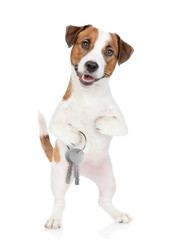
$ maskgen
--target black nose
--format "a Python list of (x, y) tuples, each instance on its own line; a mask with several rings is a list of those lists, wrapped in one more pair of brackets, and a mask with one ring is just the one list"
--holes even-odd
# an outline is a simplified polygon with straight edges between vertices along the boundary
[(99, 67), (97, 63), (92, 61), (87, 61), (85, 64), (86, 69), (91, 73), (96, 71), (98, 68)]

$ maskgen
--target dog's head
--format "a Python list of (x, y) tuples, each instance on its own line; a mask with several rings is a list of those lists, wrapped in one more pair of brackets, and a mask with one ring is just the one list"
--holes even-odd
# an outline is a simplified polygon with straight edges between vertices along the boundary
[(107, 78), (111, 76), (117, 62), (119, 65), (128, 60), (133, 52), (133, 48), (125, 42), (116, 34), (106, 33), (90, 25), (86, 25), (81, 27), (73, 26), (67, 26), (66, 31), (66, 41), (69, 47), (73, 46), (71, 53), (71, 63), (74, 68), (79, 79), (82, 84), (87, 86), (91, 85), (96, 82), (103, 78)]

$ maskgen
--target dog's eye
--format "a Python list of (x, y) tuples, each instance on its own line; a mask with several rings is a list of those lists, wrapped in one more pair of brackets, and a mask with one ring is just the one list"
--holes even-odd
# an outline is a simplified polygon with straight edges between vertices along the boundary
[(83, 40), (81, 44), (82, 48), (87, 49), (89, 48), (90, 42), (88, 40), (84, 40), (84, 42)]
[(111, 48), (107, 48), (105, 51), (105, 55), (107, 56), (111, 56), (115, 53), (114, 52)]

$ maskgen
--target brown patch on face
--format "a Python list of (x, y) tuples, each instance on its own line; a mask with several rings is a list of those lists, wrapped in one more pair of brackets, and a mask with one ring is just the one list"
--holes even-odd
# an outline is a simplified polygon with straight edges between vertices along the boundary
[(85, 25), (80, 27), (78, 26), (70, 25), (66, 27), (66, 34), (65, 36), (66, 42), (68, 45), (68, 47), (71, 47), (75, 42), (80, 32), (83, 31), (90, 26), (92, 25)]
[(67, 100), (71, 97), (72, 91), (72, 86), (71, 79), (70, 81), (67, 88), (65, 93), (63, 97), (64, 102), (65, 101)]
[[(110, 40), (106, 42), (105, 46), (102, 50), (102, 53), (104, 57), (104, 59), (106, 63), (104, 70), (106, 74), (105, 78), (106, 77), (107, 77), (111, 76), (114, 70), (118, 57), (118, 42), (116, 34), (114, 34), (110, 33), (111, 38)], [(106, 54), (109, 49), (113, 51), (113, 54), (110, 56)]]
[(46, 136), (40, 136), (40, 139), (42, 147), (46, 155), (50, 162), (52, 162), (53, 154), (53, 148), (50, 141), (49, 135), (44, 135)]
[(57, 144), (57, 140), (55, 143), (54, 153), (53, 151), (54, 159), (54, 161), (57, 163), (59, 163), (61, 159), (59, 149)]
[[(92, 50), (95, 44), (96, 40), (98, 36), (98, 30), (95, 28), (91, 26), (84, 30), (85, 31), (80, 32), (75, 43), (71, 52), (71, 62), (73, 66), (74, 66), (80, 62), (81, 58), (85, 56), (90, 50)], [(85, 40), (89, 40), (89, 45), (88, 49), (84, 49), (82, 46), (82, 42)]]

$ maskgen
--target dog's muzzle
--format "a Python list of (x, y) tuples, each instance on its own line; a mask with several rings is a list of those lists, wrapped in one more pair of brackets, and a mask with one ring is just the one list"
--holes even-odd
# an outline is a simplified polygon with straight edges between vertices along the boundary
[[(78, 65), (75, 65), (75, 69), (76, 73), (79, 78), (80, 82), (84, 85), (88, 86), (93, 84), (93, 83), (98, 81), (106, 76), (106, 75), (105, 73), (102, 77), (98, 78), (94, 78), (93, 76), (86, 74), (85, 74), (78, 72)], [(97, 63), (90, 61), (89, 61), (85, 63), (86, 70), (90, 73), (91, 73), (95, 72), (98, 68), (99, 67)]]

